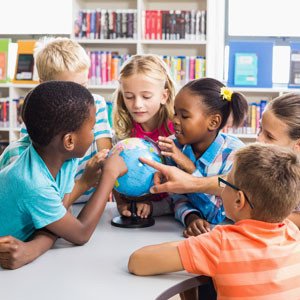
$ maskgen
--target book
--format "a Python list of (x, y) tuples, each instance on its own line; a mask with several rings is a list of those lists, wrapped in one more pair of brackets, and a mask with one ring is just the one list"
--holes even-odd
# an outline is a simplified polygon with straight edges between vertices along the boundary
[(11, 44), (11, 39), (0, 39), (0, 82), (7, 82), (8, 80), (8, 61), (9, 47), (10, 42)]
[(36, 72), (36, 70), (34, 62), (34, 57), (33, 55), (36, 42), (35, 40), (20, 40), (17, 42), (18, 44), (17, 60), (15, 74), (13, 82), (16, 83), (26, 83), (38, 84), (38, 80)]
[(257, 80), (258, 68), (257, 66), (258, 62), (256, 53), (235, 53), (234, 79), (234, 84), (238, 86), (256, 86), (257, 84)]
[(300, 87), (300, 50), (293, 50), (292, 48), (291, 52), (290, 61), (290, 70), (289, 83), (289, 87)]

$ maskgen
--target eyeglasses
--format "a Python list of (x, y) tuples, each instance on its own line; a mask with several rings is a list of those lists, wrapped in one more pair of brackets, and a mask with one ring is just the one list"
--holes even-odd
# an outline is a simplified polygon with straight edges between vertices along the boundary
[[(219, 187), (224, 188), (226, 185), (237, 191), (240, 191), (240, 189), (236, 186), (232, 184), (220, 177), (218, 177), (218, 183)], [(246, 194), (244, 193), (246, 200), (251, 208), (252, 210), (254, 207), (254, 206), (250, 201)]]

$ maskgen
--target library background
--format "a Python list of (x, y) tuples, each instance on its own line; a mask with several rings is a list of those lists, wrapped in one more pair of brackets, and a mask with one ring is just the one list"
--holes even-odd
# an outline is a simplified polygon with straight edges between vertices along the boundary
[[(283, 13), (282, 0), (242, 0), (127, 0), (75, 0), (29, 1), (11, 0), (1, 2), (0, 35), (0, 154), (10, 141), (18, 140), (21, 124), (20, 109), (25, 95), (39, 82), (35, 70), (33, 53), (36, 41), (43, 36), (65, 36), (76, 40), (85, 48), (91, 59), (91, 67), (89, 73), (89, 90), (105, 97), (109, 114), (112, 107), (112, 94), (117, 86), (118, 73), (123, 62), (132, 54), (152, 53), (160, 55), (169, 66), (173, 77), (179, 88), (188, 81), (203, 77), (213, 77), (222, 81), (236, 91), (243, 92), (250, 104), (249, 113), (243, 127), (237, 129), (225, 128), (226, 131), (235, 135), (247, 142), (256, 139), (259, 120), (264, 107), (270, 99), (290, 91), (300, 92), (300, 27), (295, 25), (300, 4), (298, 0), (286, 0)], [(266, 14), (270, 7), (273, 13)]]

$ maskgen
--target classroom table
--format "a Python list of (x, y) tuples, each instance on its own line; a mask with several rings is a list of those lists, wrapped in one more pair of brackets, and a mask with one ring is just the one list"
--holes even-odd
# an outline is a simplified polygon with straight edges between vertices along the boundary
[[(33, 262), (17, 270), (5, 270), (0, 267), (0, 299), (7, 300), (70, 300), (103, 300), (128, 299), (151, 300), (155, 299), (160, 300), (167, 299), (181, 291), (196, 286), (201, 282), (200, 277), (183, 272), (153, 276), (141, 277), (130, 274), (127, 269), (128, 258), (133, 251), (145, 245), (183, 239), (182, 233), (183, 227), (171, 216), (157, 217), (155, 225), (147, 228), (137, 229), (120, 228), (111, 226), (110, 222), (112, 218), (118, 215), (115, 203), (109, 202), (99, 223), (89, 242), (82, 246), (74, 246), (62, 239), (58, 240), (53, 248)], [(75, 214), (81, 209), (82, 205), (73, 205)]]

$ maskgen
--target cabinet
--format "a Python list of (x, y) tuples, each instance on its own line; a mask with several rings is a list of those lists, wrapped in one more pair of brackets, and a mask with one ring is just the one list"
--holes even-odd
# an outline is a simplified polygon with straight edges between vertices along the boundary
[[(206, 76), (222, 79), (223, 72), (221, 67), (223, 63), (224, 27), (224, 12), (225, 0), (167, 0), (163, 1), (155, 0), (113, 0), (109, 1), (105, 0), (72, 0), (72, 23), (69, 28), (74, 28), (74, 23), (78, 16), (80, 11), (93, 11), (100, 10), (126, 12), (131, 12), (135, 14), (135, 19), (134, 34), (129, 38), (115, 38), (111, 39), (95, 38), (83, 38), (75, 37), (75, 33), (73, 29), (70, 37), (75, 39), (88, 51), (118, 52), (119, 55), (153, 53), (158, 55), (204, 57), (206, 58)], [(144, 15), (146, 10), (154, 10), (178, 12), (179, 11), (206, 11), (206, 34), (205, 38), (192, 40), (192, 39), (169, 40), (145, 39), (145, 22)], [(14, 100), (21, 96), (25, 96), (34, 85), (4, 83), (0, 85), (0, 98), (9, 100), (9, 119), (4, 126), (0, 126), (0, 141), (4, 140), (11, 142), (19, 137), (19, 129), (17, 125), (13, 98)], [(104, 84), (90, 84), (89, 88), (92, 92), (104, 96), (107, 101), (111, 101), (113, 92), (117, 86), (117, 81), (111, 81)], [(20, 36), (17, 38), (39, 38), (39, 36), (29, 36), (29, 32), (27, 36)]]

